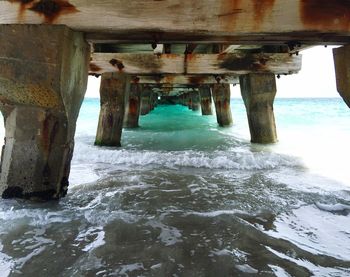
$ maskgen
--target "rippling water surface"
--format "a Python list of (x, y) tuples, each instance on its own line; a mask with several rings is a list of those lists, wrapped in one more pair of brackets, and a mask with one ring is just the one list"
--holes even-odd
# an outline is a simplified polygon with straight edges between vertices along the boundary
[(150, 114), (141, 118), (139, 130), (124, 130), (122, 149), (100, 148), (93, 146), (99, 108), (99, 99), (86, 99), (79, 118), (69, 195), (58, 203), (37, 204), (16, 200), (0, 200), (0, 276), (255, 276), (350, 276), (350, 172), (348, 168), (350, 161), (350, 112), (339, 99), (281, 99), (276, 101), (275, 108), (280, 142), (276, 145), (262, 146), (250, 144), (245, 112), (241, 100), (232, 99), (232, 108), (235, 124), (232, 128), (224, 129), (217, 127), (214, 116), (204, 117), (181, 106), (160, 106)]

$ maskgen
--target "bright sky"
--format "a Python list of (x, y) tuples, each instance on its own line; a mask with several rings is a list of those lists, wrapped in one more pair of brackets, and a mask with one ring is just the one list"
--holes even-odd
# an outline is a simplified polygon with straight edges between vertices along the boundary
[[(334, 68), (332, 51), (332, 47), (319, 46), (300, 52), (303, 56), (303, 63), (302, 70), (297, 74), (286, 76), (281, 76), (281, 78), (276, 80), (278, 89), (277, 93), (277, 97), (291, 98), (296, 97), (339, 97), (336, 88)], [(88, 90), (87, 88), (86, 97), (92, 97), (99, 98), (99, 90), (100, 78), (89, 77)], [(232, 97), (240, 97), (240, 90), (239, 86), (235, 86), (232, 90)]]

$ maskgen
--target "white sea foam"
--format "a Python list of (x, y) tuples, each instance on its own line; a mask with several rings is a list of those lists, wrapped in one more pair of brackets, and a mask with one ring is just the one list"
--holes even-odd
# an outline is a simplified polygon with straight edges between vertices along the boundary
[(285, 270), (278, 266), (274, 265), (268, 265), (276, 275), (276, 276), (281, 277), (290, 277), (292, 276), (285, 271)]
[(177, 228), (170, 226), (168, 226), (158, 221), (151, 220), (153, 221), (149, 221), (146, 225), (154, 228), (158, 228), (162, 230), (161, 231), (158, 237), (158, 239), (160, 239), (164, 245), (168, 246), (173, 245), (179, 242), (182, 242), (181, 236), (182, 237), (181, 233)]
[(134, 271), (140, 270), (144, 270), (144, 266), (143, 263), (132, 263), (134, 264), (122, 265), (121, 265), (119, 270), (117, 270), (118, 276), (124, 276), (124, 275), (128, 276), (127, 273), (130, 273)]
[(105, 244), (105, 239), (104, 241), (105, 235), (105, 231), (104, 233), (103, 227), (91, 227), (86, 230), (81, 231), (76, 238), (76, 241), (79, 243), (76, 245), (86, 242), (90, 240), (90, 237), (94, 236), (95, 237), (92, 242), (84, 246), (83, 251), (88, 252), (89, 252)]
[(238, 210), (216, 210), (218, 211), (202, 212), (189, 212), (185, 214), (188, 215), (193, 215), (201, 217), (215, 217), (223, 215), (230, 215), (241, 214), (245, 212)]
[(11, 209), (9, 210), (0, 210), (0, 222), (3, 221), (8, 223), (6, 224), (1, 224), (1, 227), (6, 228), (11, 227), (11, 223), (17, 224), (20, 222), (28, 224), (34, 226), (46, 226), (53, 223), (61, 223), (70, 222), (72, 219), (66, 216), (65, 212), (47, 212), (41, 209)]
[(321, 210), (336, 213), (340, 214), (347, 215), (350, 213), (350, 205), (346, 205), (338, 203), (336, 204), (330, 204), (318, 203), (317, 201), (316, 206)]
[(245, 262), (247, 261), (247, 257), (249, 254), (243, 251), (236, 249), (231, 250), (229, 249), (225, 249), (217, 250), (219, 249), (215, 249), (211, 251), (210, 252), (209, 256), (232, 256), (235, 260), (237, 262)]
[(267, 250), (274, 254), (282, 259), (284, 259), (292, 262), (296, 264), (301, 267), (308, 269), (313, 275), (314, 276), (326, 277), (327, 276), (350, 276), (347, 274), (350, 274), (350, 270), (345, 268), (332, 268), (316, 265), (309, 261), (304, 259), (298, 259), (276, 250), (268, 246), (265, 246)]
[(5, 277), (9, 276), (12, 270), (15, 266), (15, 263), (13, 259), (9, 256), (2, 252), (3, 248), (3, 245), (0, 240), (0, 268), (1, 276)]
[(274, 221), (275, 231), (272, 230), (265, 232), (269, 235), (273, 237), (290, 241), (297, 245), (298, 247), (316, 255), (325, 255), (350, 262), (350, 244), (343, 242), (348, 242), (350, 233), (348, 232), (344, 232), (344, 230), (350, 230), (350, 221), (348, 216), (335, 215), (316, 208), (314, 205), (300, 207), (289, 214), (282, 214)]
[(258, 272), (259, 271), (247, 264), (243, 264), (241, 265), (235, 265), (236, 268), (242, 272), (250, 274), (257, 274)]
[(73, 166), (77, 164), (85, 164), (89, 165), (98, 164), (106, 164), (107, 166), (116, 165), (121, 165), (129, 167), (138, 166), (160, 166), (169, 168), (188, 167), (211, 169), (229, 169), (248, 170), (271, 169), (283, 166), (300, 166), (299, 161), (294, 158), (270, 152), (258, 152), (254, 153), (247, 150), (244, 152), (232, 150), (230, 151), (221, 151), (207, 152), (190, 150), (186, 151), (155, 151), (129, 150), (123, 149), (121, 150), (100, 148), (80, 143), (76, 146), (76, 150), (73, 161)]

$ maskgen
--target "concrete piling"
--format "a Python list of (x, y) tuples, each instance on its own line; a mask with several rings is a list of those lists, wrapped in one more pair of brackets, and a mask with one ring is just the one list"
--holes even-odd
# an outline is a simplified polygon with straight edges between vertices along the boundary
[(190, 94), (191, 100), (191, 110), (196, 111), (198, 111), (200, 108), (200, 99), (199, 92), (197, 90), (193, 90)]
[(130, 86), (130, 89), (126, 99), (126, 103), (124, 121), (124, 127), (127, 128), (135, 128), (139, 127), (140, 106), (141, 104), (141, 88), (142, 90), (141, 84), (140, 84), (136, 82), (132, 82)]
[(192, 105), (193, 107), (192, 102), (192, 95), (193, 94), (189, 93), (187, 95), (187, 103), (188, 109), (192, 110)]
[(158, 104), (158, 94), (153, 92), (152, 91), (151, 98), (151, 103), (150, 110), (153, 111)]
[(75, 32), (63, 26), (41, 25), (0, 25), (0, 31), (1, 35), (0, 42), (1, 53), (0, 90), (1, 101), (0, 108), (5, 120), (5, 144), (2, 150), (1, 175), (0, 182), (0, 195), (4, 198), (23, 198), (37, 200), (46, 200), (57, 199), (66, 195), (69, 183), (70, 164), (74, 147), (74, 138), (76, 122), (86, 89), (90, 48), (84, 39), (82, 33)]
[(130, 88), (130, 77), (122, 73), (103, 73), (100, 88), (100, 106), (101, 104), (98, 126), (95, 142), (95, 145), (121, 147), (121, 138), (124, 118), (125, 110), (125, 95)]
[(200, 99), (202, 115), (212, 115), (212, 102), (211, 89), (209, 85), (203, 85), (199, 87)]
[(342, 98), (349, 108), (350, 108), (350, 45), (349, 45), (338, 48), (334, 48), (333, 51), (335, 68), (336, 76), (337, 89)]
[(151, 108), (151, 98), (152, 92), (150, 87), (146, 85), (145, 84), (142, 88), (141, 97), (141, 110), (140, 114), (142, 115), (146, 115), (150, 112)]
[(232, 115), (230, 105), (230, 88), (229, 84), (213, 84), (212, 91), (215, 107), (218, 125), (222, 127), (226, 127), (231, 126), (233, 121), (232, 119)]
[(276, 93), (276, 82), (274, 74), (249, 74), (240, 77), (241, 92), (244, 102), (248, 119), (251, 136), (251, 142), (264, 144), (277, 142), (277, 136), (274, 113), (273, 110), (273, 104)]

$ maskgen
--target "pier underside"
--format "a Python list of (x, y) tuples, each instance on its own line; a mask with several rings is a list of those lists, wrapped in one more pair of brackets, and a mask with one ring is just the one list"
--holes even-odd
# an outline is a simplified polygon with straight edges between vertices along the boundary
[(58, 199), (66, 194), (70, 167), (74, 144), (75, 125), (86, 88), (87, 75), (102, 76), (100, 92), (101, 108), (95, 145), (120, 147), (122, 127), (138, 128), (139, 115), (148, 115), (154, 108), (159, 98), (175, 104), (185, 105), (195, 111), (201, 109), (203, 115), (213, 115), (212, 104), (213, 98), (218, 125), (224, 127), (233, 125), (230, 104), (230, 85), (240, 84), (251, 132), (251, 141), (255, 143), (273, 143), (277, 141), (273, 104), (276, 92), (275, 75), (296, 74), (302, 67), (302, 58), (298, 51), (317, 45), (342, 45), (334, 51), (338, 90), (346, 103), (350, 106), (350, 32), (350, 3), (346, 1), (282, 0), (220, 1), (143, 1), (90, 1), (34, 0), (24, 1), (0, 1), (0, 107), (5, 119), (6, 135), (1, 160), (0, 194), (5, 198), (18, 197), (27, 198)]

